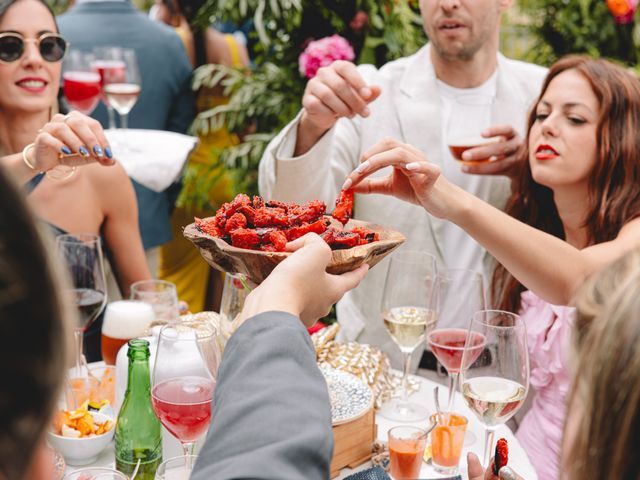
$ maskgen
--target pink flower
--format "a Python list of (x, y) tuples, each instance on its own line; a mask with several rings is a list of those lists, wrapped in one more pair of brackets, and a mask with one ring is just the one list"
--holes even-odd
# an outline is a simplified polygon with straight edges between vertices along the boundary
[(304, 51), (299, 58), (299, 71), (308, 78), (312, 78), (316, 75), (319, 68), (329, 65), (337, 60), (343, 60), (352, 61), (355, 57), (354, 50), (347, 40), (337, 34), (332, 36), (309, 42)]

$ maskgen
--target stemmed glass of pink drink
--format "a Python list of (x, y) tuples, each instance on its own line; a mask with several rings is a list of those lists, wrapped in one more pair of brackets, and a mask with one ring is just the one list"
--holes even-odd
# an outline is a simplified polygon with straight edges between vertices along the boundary
[(469, 365), (476, 359), (471, 359), (473, 352), (481, 353), (485, 343), (484, 338), (478, 333), (470, 337), (471, 344), (469, 357), (471, 361), (462, 366), (462, 358), (467, 340), (468, 326), (474, 313), (485, 308), (485, 301), (482, 275), (474, 271), (462, 269), (449, 269), (444, 273), (439, 275), (436, 290), (438, 322), (437, 327), (428, 334), (427, 341), (433, 354), (447, 371), (449, 379), (449, 393), (446, 412), (450, 412), (452, 408), (455, 389), (459, 374), (462, 368)]
[[(192, 456), (194, 443), (206, 432), (211, 420), (211, 405), (214, 393), (216, 372), (220, 357), (220, 353), (216, 339), (216, 331), (210, 323), (202, 321), (186, 321), (164, 325), (160, 332), (152, 380), (152, 400), (154, 411), (165, 428), (182, 443), (184, 456)], [(191, 465), (187, 462), (187, 469), (191, 470)]]

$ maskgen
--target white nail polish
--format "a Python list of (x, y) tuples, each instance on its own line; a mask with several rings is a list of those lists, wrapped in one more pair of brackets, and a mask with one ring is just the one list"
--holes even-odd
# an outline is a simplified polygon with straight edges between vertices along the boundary
[(405, 164), (405, 168), (410, 171), (417, 170), (419, 167), (419, 163), (417, 162), (413, 162)]
[(369, 168), (370, 164), (368, 160), (359, 165), (356, 169), (357, 174), (358, 173), (362, 173), (367, 169)]
[(346, 190), (350, 188), (352, 184), (352, 180), (351, 179), (347, 179), (344, 183), (342, 187), (342, 190)]

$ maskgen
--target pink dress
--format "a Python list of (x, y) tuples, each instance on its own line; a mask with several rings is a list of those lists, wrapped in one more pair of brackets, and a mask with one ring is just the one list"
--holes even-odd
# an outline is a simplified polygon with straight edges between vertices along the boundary
[(516, 434), (517, 438), (528, 455), (537, 473), (540, 480), (557, 480), (559, 476), (559, 468), (561, 441), (566, 412), (566, 400), (571, 381), (567, 363), (571, 331), (574, 321), (575, 309), (571, 307), (551, 305), (529, 291), (522, 293), (521, 302), (522, 309), (520, 314), (526, 325), (528, 346), (530, 358), (530, 383), (535, 393), (532, 406), (525, 416)]

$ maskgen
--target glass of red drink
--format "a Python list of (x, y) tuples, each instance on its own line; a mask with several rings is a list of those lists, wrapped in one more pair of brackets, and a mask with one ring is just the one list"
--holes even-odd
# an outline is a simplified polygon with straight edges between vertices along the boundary
[(394, 480), (411, 480), (419, 478), (422, 461), (427, 441), (428, 431), (414, 426), (398, 426), (390, 429), (388, 433), (388, 440), (390, 460), (390, 474)]
[[(446, 411), (452, 411), (454, 394), (458, 377), (462, 366), (461, 362), (467, 339), (467, 330), (472, 317), (476, 312), (485, 308), (485, 300), (482, 275), (475, 271), (463, 269), (450, 269), (439, 275), (436, 290), (436, 298), (438, 317), (437, 328), (428, 333), (427, 340), (432, 352), (439, 362), (447, 371), (449, 378), (449, 393)], [(472, 337), (473, 344), (471, 351), (480, 354), (484, 346), (484, 338), (478, 333)]]
[[(154, 410), (164, 427), (182, 443), (185, 456), (193, 455), (193, 445), (207, 431), (212, 415), (211, 408), (220, 353), (216, 339), (217, 332), (210, 322), (194, 320), (164, 325), (160, 332), (152, 379), (152, 402)], [(191, 470), (191, 462), (187, 462), (185, 469)]]
[(93, 55), (78, 51), (70, 51), (63, 63), (63, 90), (66, 101), (69, 107), (82, 113), (88, 115), (94, 110), (100, 100), (101, 86), (100, 75), (91, 69), (91, 64), (94, 60)]

